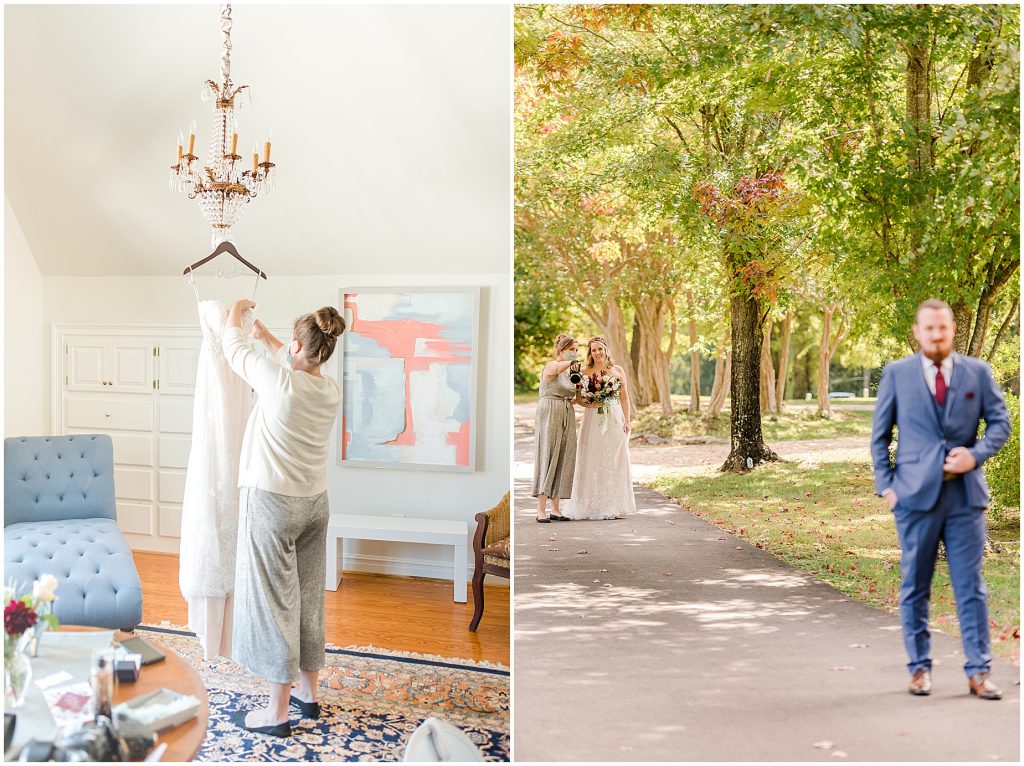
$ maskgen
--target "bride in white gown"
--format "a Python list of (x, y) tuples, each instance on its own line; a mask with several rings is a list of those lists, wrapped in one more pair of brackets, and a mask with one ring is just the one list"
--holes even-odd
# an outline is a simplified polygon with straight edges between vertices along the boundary
[(598, 372), (614, 375), (622, 381), (622, 387), (618, 398), (605, 401), (603, 414), (598, 412), (598, 405), (586, 405), (579, 434), (571, 499), (563, 501), (564, 515), (572, 520), (591, 519), (615, 519), (636, 511), (629, 459), (628, 441), (631, 429), (630, 420), (631, 407), (624, 370), (613, 362), (608, 353), (608, 345), (602, 337), (596, 337), (588, 341), (586, 363), (582, 373), (588, 375)]
[[(242, 438), (251, 408), (251, 390), (248, 384), (229, 367), (221, 343), (228, 311), (218, 301), (206, 300), (197, 304), (203, 337), (197, 366), (191, 444), (182, 503), (179, 587), (188, 604), (188, 624), (201, 640), (206, 660), (221, 655), (230, 658), (232, 617), (239, 506), (238, 477)], [(253, 311), (248, 311), (243, 318), (243, 330), (247, 335), (253, 324)]]

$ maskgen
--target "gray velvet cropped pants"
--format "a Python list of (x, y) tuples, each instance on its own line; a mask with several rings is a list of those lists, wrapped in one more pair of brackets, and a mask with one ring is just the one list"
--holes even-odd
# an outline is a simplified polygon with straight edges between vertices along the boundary
[(299, 671), (318, 671), (325, 663), (325, 635), (324, 592), (326, 557), (326, 535), (329, 518), (327, 492), (311, 497), (291, 497), (244, 486), (240, 491), (240, 504), (233, 618), (232, 659), (258, 677), (277, 683), (291, 683), (297, 679)]

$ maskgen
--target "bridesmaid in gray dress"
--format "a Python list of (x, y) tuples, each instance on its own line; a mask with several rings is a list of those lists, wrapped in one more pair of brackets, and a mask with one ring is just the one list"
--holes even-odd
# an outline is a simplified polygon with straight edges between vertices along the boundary
[[(570, 520), (559, 513), (559, 499), (571, 497), (576, 454), (576, 419), (573, 405), (577, 400), (577, 389), (569, 379), (568, 369), (577, 359), (578, 346), (575, 339), (562, 332), (555, 341), (555, 359), (547, 363), (542, 371), (536, 415), (536, 446), (534, 482), (532, 496), (537, 497), (537, 521), (543, 523)], [(548, 497), (553, 502), (550, 516), (546, 514)]]

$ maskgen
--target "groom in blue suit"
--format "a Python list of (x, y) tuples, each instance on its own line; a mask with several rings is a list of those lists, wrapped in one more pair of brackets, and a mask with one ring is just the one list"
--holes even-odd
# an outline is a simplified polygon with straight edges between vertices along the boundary
[[(884, 366), (875, 406), (871, 447), (877, 493), (886, 498), (893, 512), (901, 546), (900, 616), (911, 676), (909, 693), (921, 696), (931, 693), (930, 636), (928, 626), (929, 598), (939, 539), (944, 542), (956, 600), (970, 693), (989, 700), (1001, 699), (1001, 692), (989, 679), (991, 656), (987, 602), (988, 592), (982, 574), (989, 490), (980, 466), (1006, 443), (1011, 429), (1008, 412), (1001, 392), (987, 363), (952, 351), (956, 327), (950, 307), (942, 301), (927, 300), (918, 307), (912, 331), (921, 351)], [(898, 426), (898, 446), (893, 467), (889, 453), (893, 426)], [(985, 436), (979, 439), (977, 433), (981, 419), (986, 423)]]

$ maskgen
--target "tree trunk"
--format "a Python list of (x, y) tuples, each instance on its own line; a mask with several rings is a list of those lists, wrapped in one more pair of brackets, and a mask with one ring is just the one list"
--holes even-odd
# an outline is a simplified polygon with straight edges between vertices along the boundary
[(928, 172), (932, 165), (932, 155), (930, 69), (931, 65), (928, 33), (926, 29), (919, 34), (918, 38), (906, 46), (907, 59), (906, 78), (906, 111), (908, 124), (913, 132), (908, 148), (910, 165), (916, 175), (922, 175)]
[(691, 372), (690, 379), (690, 399), (687, 411), (692, 415), (700, 415), (700, 395), (701, 365), (700, 353), (697, 347), (699, 341), (695, 311), (695, 303), (693, 291), (689, 290), (687, 294), (687, 299), (689, 314), (688, 325), (690, 350), (689, 351)]
[(640, 351), (640, 346), (642, 333), (636, 313), (634, 310), (632, 335), (630, 341), (630, 356), (634, 370), (639, 369)]
[(762, 413), (766, 412), (772, 414), (777, 413), (776, 383), (774, 363), (771, 353), (771, 337), (773, 326), (773, 322), (769, 320), (763, 324), (760, 363), (760, 391), (759, 400)]
[(993, 308), (1003, 288), (1019, 267), (1017, 257), (1014, 253), (1007, 261), (999, 261), (992, 263), (986, 271), (985, 278), (986, 283), (979, 300), (974, 326), (968, 351), (969, 355), (976, 357), (981, 356), (987, 334)]
[(995, 298), (988, 295), (986, 290), (979, 302), (976, 319), (967, 353), (971, 356), (979, 357), (982, 351), (987, 333), (992, 308)]
[(759, 398), (760, 380), (760, 347), (762, 340), (760, 321), (760, 308), (757, 301), (750, 295), (739, 293), (731, 297), (732, 352), (733, 356), (730, 385), (731, 397), (731, 452), (722, 466), (721, 471), (744, 472), (755, 466), (765, 462), (779, 459), (777, 455), (764, 444), (763, 438)]
[(715, 417), (720, 414), (724, 406), (725, 394), (728, 387), (731, 374), (731, 350), (729, 346), (730, 328), (727, 320), (717, 349), (715, 371), (711, 393), (709, 398), (708, 417)]
[(665, 320), (670, 314), (672, 303), (671, 299), (661, 298), (648, 298), (639, 302), (636, 307), (636, 315), (641, 333), (640, 363), (637, 371), (643, 385), (649, 385), (654, 390), (650, 400), (661, 402), (663, 416), (671, 416), (673, 412), (671, 400), (669, 369), (669, 354), (662, 349), (661, 342), (665, 329)]
[[(914, 26), (915, 38), (906, 44), (906, 98), (907, 148), (910, 173), (909, 226), (909, 252), (917, 254), (926, 225), (925, 219), (929, 212), (927, 204), (929, 197), (926, 184), (932, 165), (932, 137), (930, 74), (931, 66), (929, 42), (929, 32), (926, 22)], [(922, 6), (914, 6), (920, 15)]]
[(819, 417), (828, 418), (832, 416), (831, 403), (829, 398), (830, 358), (828, 352), (832, 323), (833, 309), (826, 309), (823, 323), (823, 327), (819, 344), (819, 357), (817, 391), (818, 406), (817, 410)]
[(777, 411), (781, 413), (785, 410), (784, 400), (785, 396), (788, 371), (789, 355), (793, 318), (793, 310), (788, 310), (784, 320), (780, 342), (778, 368), (776, 383), (776, 393)]
[(826, 307), (825, 312), (821, 340), (819, 344), (818, 406), (818, 413), (820, 417), (831, 418), (832, 411), (829, 396), (830, 363), (839, 346), (846, 335), (848, 328), (848, 317), (842, 313), (834, 339), (831, 335), (833, 315), (837, 312), (837, 307)]
[(1019, 306), (1019, 302), (1014, 302), (1002, 324), (1001, 324), (993, 341), (993, 344), (986, 357), (986, 361), (991, 363), (999, 347), (1003, 341), (1004, 337), (1018, 310)]
[(970, 346), (970, 342), (972, 325), (974, 315), (973, 310), (965, 301), (959, 300), (951, 305), (956, 326), (956, 331), (954, 339), (954, 347), (957, 352), (961, 354), (967, 354)]
[[(631, 400), (636, 408), (650, 403), (641, 400), (637, 384), (637, 376), (628, 352), (628, 345), (625, 334), (624, 316), (616, 296), (610, 296), (607, 301), (605, 314), (598, 323), (608, 343), (611, 357), (625, 369)], [(581, 344), (583, 359), (586, 353), (586, 338)]]

